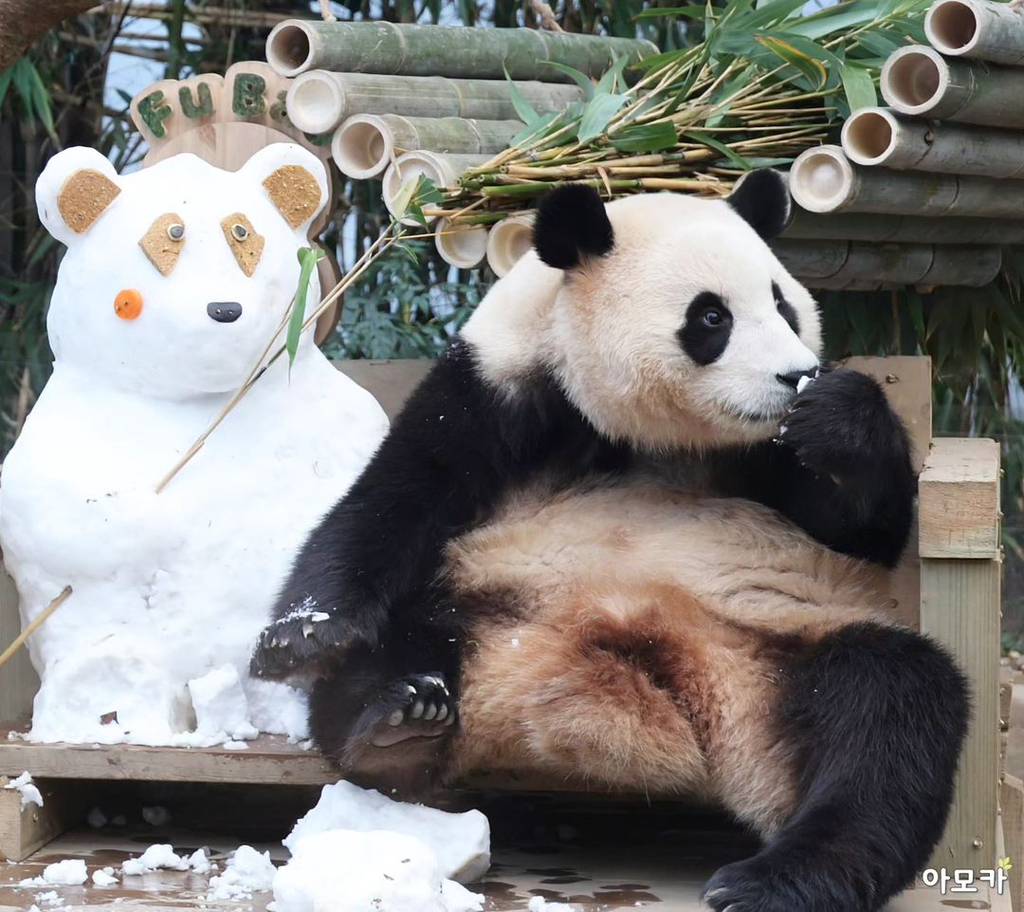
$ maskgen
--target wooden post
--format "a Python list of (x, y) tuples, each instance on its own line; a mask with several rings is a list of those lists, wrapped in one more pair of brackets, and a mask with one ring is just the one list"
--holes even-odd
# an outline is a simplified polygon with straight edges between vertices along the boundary
[[(42, 807), (31, 804), (22, 809), (20, 792), (0, 788), (0, 861), (17, 862), (25, 860), (41, 847), (78, 823), (84, 816), (90, 792), (70, 783), (36, 780), (35, 784), (40, 790), (44, 802)], [(0, 775), (0, 787), (8, 782), (7, 778)]]
[[(27, 721), (31, 715), (33, 697), (38, 688), (38, 678), (31, 664), (27, 650), (23, 649), (0, 669), (0, 721), (8, 725)], [(0, 651), (15, 640), (22, 630), (18, 608), (18, 594), (12, 579), (0, 565)]]
[(921, 630), (948, 647), (972, 683), (973, 715), (957, 778), (957, 792), (945, 834), (932, 859), (933, 867), (990, 869), (994, 862), (999, 771), (999, 659), (1001, 556), (999, 532), (1000, 447), (991, 439), (936, 439), (920, 479), (919, 504), (921, 575)]

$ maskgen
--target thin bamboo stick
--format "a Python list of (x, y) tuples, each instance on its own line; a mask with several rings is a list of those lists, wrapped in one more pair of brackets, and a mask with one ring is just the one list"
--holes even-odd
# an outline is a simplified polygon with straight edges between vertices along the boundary
[[(391, 114), (432, 117), (456, 117), (491, 120), (510, 120), (519, 117), (512, 102), (512, 86), (505, 79), (451, 79), (440, 76), (403, 76), (354, 73), (334, 73), (324, 70), (311, 70), (296, 77), (288, 89), (286, 104), (291, 121), (301, 130), (316, 134), (334, 129), (345, 119), (358, 114)], [(579, 86), (533, 81), (514, 82), (515, 88), (538, 114), (560, 111), (584, 97)]]
[(445, 153), (476, 154), (491, 154), (505, 149), (523, 128), (522, 122), (516, 120), (500, 121), (485, 121), (452, 117), (443, 118), (409, 117), (392, 114), (361, 114), (347, 119), (336, 131), (331, 143), (332, 157), (342, 173), (355, 179), (367, 179), (381, 174), (396, 157), (406, 151), (423, 150)]
[(950, 123), (932, 123), (905, 117), (883, 108), (863, 108), (853, 113), (844, 123), (842, 131), (842, 148), (853, 162), (862, 165), (1008, 179), (1024, 178), (1024, 133), (978, 127), (965, 127)]
[(880, 84), (883, 97), (891, 107), (904, 114), (988, 126), (1013, 129), (1024, 128), (1024, 69), (975, 63), (962, 59), (945, 59), (933, 48), (922, 46), (907, 46), (899, 49), (888, 58), (881, 71)]
[(925, 17), (924, 30), (929, 43), (941, 53), (950, 56), (959, 56), (1013, 66), (1024, 65), (1024, 12), (1019, 5), (978, 0), (936, 0)]
[(620, 56), (632, 63), (658, 52), (656, 46), (647, 41), (522, 29), (491, 29), (369, 22), (322, 22), (293, 19), (277, 24), (268, 36), (266, 48), (267, 61), (283, 76), (294, 76), (315, 68), (351, 73), (488, 78), (537, 79), (552, 82), (570, 82), (571, 78), (544, 63), (551, 60), (566, 64), (590, 76), (600, 76)]
[(912, 213), (928, 216), (951, 215), (994, 218), (1024, 218), (1024, 182), (908, 171), (898, 172), (875, 168), (858, 168), (851, 164), (838, 146), (821, 146), (798, 155), (790, 171), (790, 191), (797, 204), (812, 212), (825, 213), (844, 211), (901, 215)]
[(0, 669), (4, 666), (19, 650), (28, 640), (71, 595), (74, 589), (68, 584), (49, 604), (41, 613), (34, 618), (0, 655)]

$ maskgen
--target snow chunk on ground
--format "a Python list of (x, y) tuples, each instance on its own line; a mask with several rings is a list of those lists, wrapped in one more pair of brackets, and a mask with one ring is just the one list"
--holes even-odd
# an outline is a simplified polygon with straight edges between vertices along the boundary
[(533, 896), (528, 905), (528, 912), (577, 912), (576, 908), (568, 904), (548, 901), (540, 896)]
[(339, 830), (330, 830), (307, 834), (294, 845), (292, 859), (278, 872), (273, 884), (276, 912), (365, 912), (370, 909), (386, 912), (476, 912), (483, 908), (483, 896), (470, 893), (458, 884), (444, 879), (436, 854), (417, 837), (394, 832)]
[(47, 866), (39, 877), (25, 879), (19, 882), (18, 886), (27, 887), (54, 885), (74, 886), (84, 884), (88, 877), (86, 866), (84, 861), (80, 859), (66, 859)]
[(277, 870), (270, 859), (269, 852), (259, 853), (249, 845), (241, 845), (228, 862), (223, 874), (211, 878), (207, 901), (230, 900), (240, 901), (249, 899), (254, 892), (268, 891), (272, 888)]
[(109, 866), (97, 870), (92, 873), (91, 878), (94, 885), (98, 887), (109, 887), (117, 884), (118, 880), (114, 873), (114, 868)]
[(309, 738), (307, 696), (304, 692), (285, 683), (247, 678), (242, 681), (248, 703), (251, 722), (259, 731), (274, 734), (286, 735), (291, 741), (299, 741)]
[(196, 717), (195, 733), (199, 738), (214, 741), (238, 741), (257, 737), (258, 731), (249, 721), (249, 706), (238, 672), (234, 665), (224, 664), (199, 677), (188, 680), (188, 687)]
[(348, 782), (341, 781), (324, 787), (317, 805), (299, 820), (283, 844), (294, 854), (298, 854), (301, 843), (312, 836), (331, 830), (367, 831), (388, 831), (417, 838), (435, 851), (441, 877), (463, 882), (472, 882), (483, 876), (490, 866), (490, 840), (489, 823), (485, 815), (475, 810), (457, 814), (395, 801), (374, 790), (362, 789)]
[(189, 867), (194, 874), (201, 875), (207, 874), (215, 868), (211, 863), (205, 849), (199, 848), (189, 858), (187, 862)]
[(26, 771), (16, 778), (12, 780), (4, 786), (5, 790), (15, 790), (20, 793), (21, 803), (21, 809), (23, 810), (31, 804), (33, 804), (41, 808), (44, 804), (42, 796), (39, 790), (33, 783), (32, 776)]
[(153, 844), (147, 848), (141, 856), (125, 861), (122, 866), (122, 874), (126, 876), (138, 876), (158, 870), (174, 870), (183, 871), (189, 869), (187, 860), (175, 853), (171, 844)]

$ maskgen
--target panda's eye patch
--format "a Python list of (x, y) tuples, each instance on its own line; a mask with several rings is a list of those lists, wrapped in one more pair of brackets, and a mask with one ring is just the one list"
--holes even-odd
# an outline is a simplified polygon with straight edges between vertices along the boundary
[(139, 241), (139, 245), (148, 259), (163, 276), (169, 275), (174, 269), (185, 246), (185, 228), (183, 219), (176, 213), (166, 213), (157, 217)]
[(800, 330), (799, 320), (795, 310), (785, 297), (779, 286), (776, 282), (772, 282), (772, 290), (777, 311), (791, 328), (795, 334), (799, 336)]
[(249, 219), (242, 212), (236, 212), (225, 217), (220, 223), (226, 241), (240, 268), (246, 276), (252, 276), (260, 261), (266, 240), (257, 233)]
[(704, 366), (712, 363), (720, 357), (727, 347), (733, 323), (732, 313), (719, 295), (709, 291), (704, 291), (697, 295), (688, 305), (684, 324), (676, 334), (684, 351), (696, 364)]

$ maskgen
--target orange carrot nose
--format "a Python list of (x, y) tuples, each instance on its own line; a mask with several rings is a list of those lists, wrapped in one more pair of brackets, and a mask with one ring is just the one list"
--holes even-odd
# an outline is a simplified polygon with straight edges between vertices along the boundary
[(130, 321), (137, 319), (141, 314), (143, 307), (143, 299), (141, 294), (137, 290), (131, 289), (125, 289), (118, 293), (115, 299), (114, 306), (115, 312), (119, 318)]

